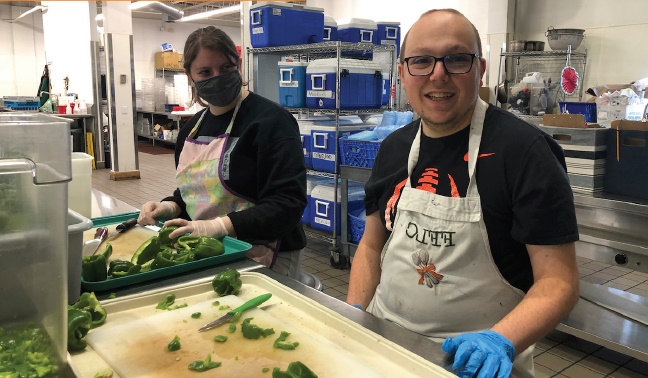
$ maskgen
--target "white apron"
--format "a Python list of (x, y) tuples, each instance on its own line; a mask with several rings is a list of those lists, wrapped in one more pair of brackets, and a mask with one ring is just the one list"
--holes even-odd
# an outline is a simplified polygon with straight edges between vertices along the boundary
[[(374, 296), (367, 309), (370, 313), (440, 342), (446, 337), (453, 337), (459, 334), (489, 329), (511, 311), (522, 299), (525, 293), (510, 285), (501, 275), (492, 258), (486, 228), (484, 223), (476, 180), (475, 170), (487, 104), (478, 98), (470, 126), (468, 156), (469, 185), (465, 198), (446, 197), (411, 187), (411, 176), (419, 157), (421, 130), (421, 125), (410, 150), (408, 162), (408, 178), (399, 200), (392, 233), (384, 247), (381, 256), (381, 277)], [(512, 377), (533, 377), (532, 346), (515, 358)]]
[[(242, 101), (242, 96), (234, 110), (232, 118), (225, 133), (208, 141), (202, 141), (193, 139), (209, 109), (206, 109), (188, 136), (179, 157), (176, 178), (181, 195), (186, 205), (187, 212), (192, 220), (204, 220), (224, 216), (231, 212), (240, 211), (251, 207), (255, 205), (252, 201), (237, 194), (226, 185), (223, 176), (223, 161), (229, 136)], [(246, 253), (248, 257), (268, 267), (272, 267), (278, 251), (276, 240), (253, 245), (252, 249)]]

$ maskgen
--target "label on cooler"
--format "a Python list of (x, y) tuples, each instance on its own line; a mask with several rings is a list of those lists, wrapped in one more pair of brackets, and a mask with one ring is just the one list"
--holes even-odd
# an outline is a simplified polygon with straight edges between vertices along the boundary
[(256, 27), (252, 29), (252, 34), (263, 34), (264, 32), (264, 28), (262, 27)]
[(273, 8), (272, 11), (272, 15), (275, 16), (281, 16), (281, 8)]
[(390, 40), (382, 40), (381, 39), (380, 44), (385, 45), (395, 45), (396, 43), (396, 41), (392, 39), (388, 39)]
[(323, 225), (329, 227), (331, 226), (331, 221), (328, 219), (324, 218), (314, 217), (314, 221), (315, 223)]
[(331, 161), (335, 161), (335, 154), (322, 153), (318, 152), (312, 152), (312, 158), (322, 160)]
[(324, 91), (318, 90), (308, 90), (307, 93), (307, 97), (322, 98), (334, 99), (335, 98), (334, 93), (332, 90), (322, 90)]
[(285, 82), (281, 82), (280, 80), (279, 86), (282, 87), (292, 87), (296, 88), (299, 87), (299, 82), (297, 81)]

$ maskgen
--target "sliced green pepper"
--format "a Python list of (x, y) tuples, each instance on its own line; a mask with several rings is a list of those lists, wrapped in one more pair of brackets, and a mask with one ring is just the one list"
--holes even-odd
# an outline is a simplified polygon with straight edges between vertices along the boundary
[(91, 328), (92, 317), (89, 312), (68, 306), (68, 336), (67, 347), (68, 351), (80, 351), (86, 348), (87, 342), (83, 339)]
[(178, 226), (166, 226), (161, 228), (158, 234), (159, 241), (162, 246), (168, 246), (172, 247), (174, 245), (178, 238), (177, 237), (172, 239), (168, 237), (172, 232), (178, 228)]
[(277, 367), (274, 368), (272, 372), (272, 378), (317, 378), (318, 376), (313, 372), (305, 365), (301, 361), (290, 362), (286, 372), (282, 371)]
[(142, 267), (139, 265), (133, 264), (132, 262), (124, 260), (112, 260), (109, 264), (108, 275), (114, 278), (124, 277), (125, 276), (135, 274), (140, 272)]
[(216, 342), (221, 343), (225, 343), (223, 342), (227, 341), (228, 337), (223, 335), (216, 335), (213, 340)]
[(198, 360), (190, 363), (188, 367), (189, 370), (192, 370), (202, 372), (221, 366), (222, 362), (212, 362), (211, 359), (211, 354), (209, 354), (205, 360)]
[(245, 338), (252, 339), (258, 339), (261, 337), (265, 338), (270, 335), (275, 333), (274, 329), (271, 328), (263, 329), (256, 325), (250, 323), (253, 318), (247, 318), (242, 322), (241, 327), (242, 333)]
[(196, 319), (202, 318), (201, 317), (201, 312), (196, 312), (191, 314), (191, 318)]
[(154, 259), (156, 255), (162, 251), (162, 247), (158, 236), (153, 236), (142, 244), (131, 258), (131, 261), (133, 264), (142, 265), (150, 260)]
[(216, 275), (212, 281), (212, 286), (215, 292), (221, 296), (235, 294), (239, 291), (242, 286), (242, 282), (240, 278), (240, 274), (237, 270), (232, 268), (228, 268), (228, 269)]
[(275, 340), (274, 345), (273, 343), (275, 349), (276, 348), (284, 350), (294, 350), (299, 344), (299, 342), (289, 342), (285, 341), (290, 334), (291, 333), (289, 333), (285, 331), (281, 331), (280, 336)]
[(103, 253), (83, 257), (82, 262), (82, 278), (87, 282), (97, 282), (106, 280), (108, 276), (107, 269), (107, 263), (108, 259), (112, 253), (112, 246), (110, 243), (106, 243), (106, 247)]
[(206, 258), (220, 255), (224, 253), (224, 245), (220, 240), (205, 236), (194, 236), (186, 235), (178, 238), (178, 247), (185, 250), (191, 250), (195, 255), (197, 260), (198, 259)]
[(171, 249), (166, 249), (156, 255), (151, 266), (152, 271), (153, 270), (173, 266), (184, 263), (194, 261), (195, 258), (192, 252), (188, 251), (184, 251), (180, 253), (173, 253)]
[(167, 347), (168, 351), (176, 351), (182, 348), (181, 347), (179, 336), (178, 338), (177, 334), (171, 342), (170, 341)]
[(88, 312), (91, 316), (91, 328), (95, 328), (103, 324), (107, 318), (107, 314), (105, 310), (100, 303), (93, 292), (83, 292), (78, 301), (74, 303), (71, 307), (75, 309), (80, 309)]

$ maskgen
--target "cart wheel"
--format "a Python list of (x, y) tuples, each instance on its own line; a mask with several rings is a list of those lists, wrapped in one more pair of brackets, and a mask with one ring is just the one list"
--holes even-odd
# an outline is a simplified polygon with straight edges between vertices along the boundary
[(331, 266), (337, 269), (343, 269), (347, 268), (348, 262), (346, 256), (342, 254), (338, 253), (338, 261), (336, 262), (333, 256), (331, 256), (330, 261)]

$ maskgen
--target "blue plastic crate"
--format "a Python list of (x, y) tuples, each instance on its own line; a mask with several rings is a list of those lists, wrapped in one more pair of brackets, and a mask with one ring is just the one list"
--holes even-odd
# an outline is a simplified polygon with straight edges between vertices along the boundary
[(380, 145), (380, 141), (349, 140), (348, 137), (343, 137), (339, 139), (340, 155), (340, 165), (368, 168), (372, 167), (376, 157)]
[(322, 42), (324, 27), (324, 17), (323, 8), (277, 2), (261, 2), (250, 7), (250, 37), (251, 45), (255, 48), (305, 44)]
[(360, 209), (355, 211), (348, 213), (348, 219), (350, 242), (355, 244), (359, 243), (363, 235), (365, 227), (365, 219), (360, 218), (359, 216), (365, 209)]
[(560, 110), (561, 113), (577, 114), (581, 114), (585, 116), (585, 121), (589, 123), (597, 123), (597, 106), (595, 102), (559, 102)]
[(14, 101), (6, 101), (5, 99), (4, 103), (4, 107), (9, 108), (13, 110), (38, 110), (39, 106), (39, 102), (37, 101), (26, 101), (22, 102)]

